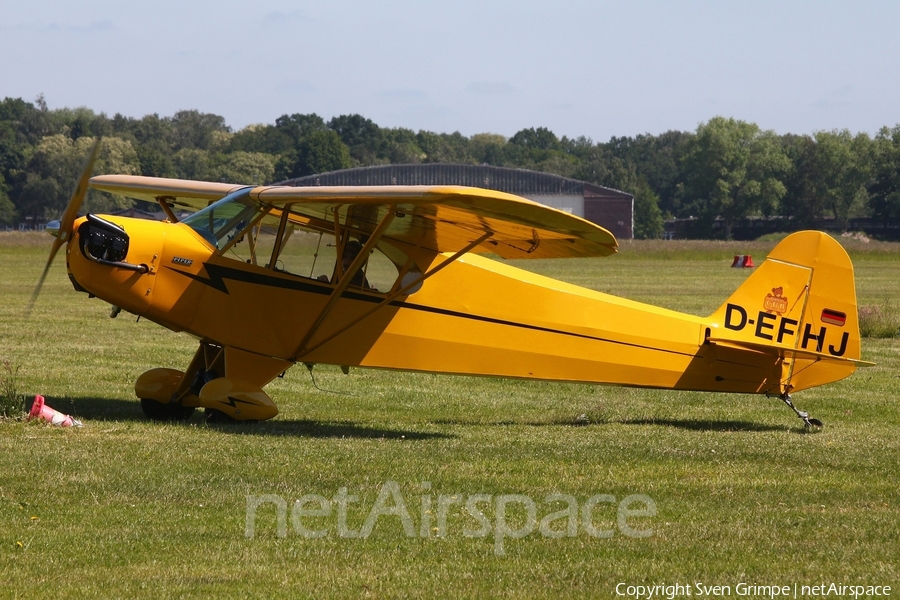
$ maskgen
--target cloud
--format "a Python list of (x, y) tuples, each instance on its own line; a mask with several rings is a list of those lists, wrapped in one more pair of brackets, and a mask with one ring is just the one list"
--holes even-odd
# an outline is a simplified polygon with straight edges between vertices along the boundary
[(65, 25), (55, 21), (40, 23), (22, 23), (7, 25), (0, 25), (0, 31), (8, 32), (35, 33), (57, 33), (61, 32), (82, 33), (91, 33), (116, 30), (111, 20), (104, 20), (102, 21), (93, 21), (86, 25)]
[(856, 95), (856, 89), (854, 85), (850, 84), (846, 84), (830, 91), (831, 96), (839, 96)]
[(283, 80), (277, 84), (277, 90), (282, 93), (296, 94), (314, 92), (316, 91), (315, 86), (309, 82), (304, 80)]
[(810, 103), (809, 106), (818, 109), (846, 109), (854, 106), (857, 94), (856, 88), (851, 84), (845, 84), (845, 85), (829, 90), (823, 97)]
[(385, 98), (403, 100), (423, 100), (427, 98), (428, 94), (422, 90), (403, 88), (382, 91), (379, 95)]
[(282, 27), (289, 24), (302, 22), (310, 20), (302, 10), (296, 10), (288, 12), (276, 11), (267, 13), (262, 20), (263, 28), (266, 29), (273, 27)]
[(466, 92), (482, 95), (489, 96), (510, 95), (516, 93), (516, 89), (510, 84), (503, 82), (471, 82), (466, 87)]
[(92, 21), (88, 26), (70, 26), (66, 27), (66, 30), (78, 33), (92, 33), (104, 31), (111, 31), (115, 29), (111, 21), (107, 20), (102, 21)]
[(843, 100), (821, 99), (808, 104), (811, 108), (822, 109), (845, 109), (854, 106), (853, 102)]

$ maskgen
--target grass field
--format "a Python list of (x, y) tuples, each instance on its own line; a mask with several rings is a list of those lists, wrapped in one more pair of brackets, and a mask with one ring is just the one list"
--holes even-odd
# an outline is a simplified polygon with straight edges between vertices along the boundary
[[(200, 413), (184, 424), (147, 422), (133, 396), (133, 382), (145, 369), (162, 366), (184, 369), (194, 350), (193, 340), (125, 315), (111, 321), (105, 303), (74, 292), (58, 259), (30, 320), (22, 314), (49, 248), (48, 236), (0, 233), (0, 359), (8, 360), (18, 393), (45, 396), (49, 405), (84, 421), (83, 429), (63, 429), (12, 419), (0, 420), (0, 597), (619, 597), (615, 590), (637, 597), (636, 586), (675, 585), (730, 586), (731, 596), (770, 597), (770, 591), (737, 586), (820, 585), (890, 586), (900, 594), (900, 409), (900, 339), (865, 339), (863, 358), (879, 364), (844, 381), (795, 395), (797, 405), (825, 423), (823, 431), (811, 432), (777, 399), (356, 370), (345, 376), (335, 367), (316, 367), (316, 388), (302, 365), (266, 388), (282, 411), (274, 421), (244, 426), (206, 425)], [(709, 314), (747, 277), (748, 270), (728, 269), (733, 254), (752, 254), (758, 262), (775, 243), (628, 242), (616, 258), (521, 262), (518, 266), (599, 290), (696, 314)], [(860, 305), (892, 306), (900, 296), (900, 245), (852, 242)], [(286, 527), (279, 533), (276, 501), (286, 502)], [(260, 504), (248, 536), (248, 505)], [(330, 500), (330, 514), (314, 516), (323, 498)], [(301, 526), (324, 535), (308, 538)], [(585, 528), (584, 507), (594, 507)], [(529, 522), (529, 501), (537, 523)]]

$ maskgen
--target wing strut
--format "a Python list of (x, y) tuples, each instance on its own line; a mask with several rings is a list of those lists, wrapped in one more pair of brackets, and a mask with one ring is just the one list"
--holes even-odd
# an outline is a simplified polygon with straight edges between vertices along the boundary
[(396, 209), (392, 204), (386, 214), (348, 268), (346, 272), (340, 274), (340, 259), (338, 263), (339, 280), (327, 303), (294, 352), (294, 356), (289, 360), (296, 362), (296, 357), (305, 351), (307, 345), (335, 306), (337, 302), (350, 283), (353, 277), (367, 259), (369, 254), (385, 232), (395, 216)]
[(178, 223), (179, 221), (178, 217), (175, 214), (168, 202), (170, 200), (175, 200), (175, 198), (170, 196), (157, 196), (156, 199), (158, 203), (168, 218), (172, 223)]
[[(426, 273), (421, 274), (418, 278), (390, 294), (377, 305), (331, 334), (316, 344), (301, 351), (302, 345), (292, 360), (296, 362), (302, 358), (370, 316), (379, 310), (388, 305), (394, 300), (420, 284), (473, 249), (492, 236), (493, 232), (488, 231), (478, 238)], [(317, 328), (321, 325), (318, 321)], [(309, 342), (305, 339), (304, 344)]]

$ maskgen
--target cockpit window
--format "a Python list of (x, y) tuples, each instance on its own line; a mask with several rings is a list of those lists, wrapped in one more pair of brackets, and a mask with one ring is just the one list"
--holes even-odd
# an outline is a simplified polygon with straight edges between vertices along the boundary
[(262, 207), (249, 199), (249, 192), (251, 188), (244, 188), (218, 201), (186, 218), (182, 222), (190, 227), (217, 249), (223, 249), (253, 221)]
[[(313, 228), (296, 223), (288, 223), (280, 240), (276, 229), (264, 226), (258, 230), (255, 240), (257, 255), (274, 261), (270, 268), (276, 271), (336, 284), (342, 272), (348, 268), (362, 247), (364, 240), (351, 236), (344, 241), (344, 252), (338, 253), (339, 244), (333, 232)], [(361, 268), (351, 280), (349, 289), (387, 293), (393, 288), (398, 275), (398, 268), (377, 246), (366, 256)], [(270, 217), (260, 222), (265, 223)]]
[[(341, 243), (336, 237), (334, 223), (310, 217), (291, 211), (291, 206), (269, 206), (250, 200), (249, 195), (252, 188), (243, 188), (181, 221), (200, 235), (224, 257), (278, 272), (334, 284), (338, 281), (367, 240), (364, 233), (343, 228)], [(368, 254), (360, 269), (350, 282), (348, 289), (386, 294), (405, 285), (410, 277), (418, 272), (405, 253), (382, 239)], [(404, 276), (403, 281), (397, 281), (402, 270)], [(412, 293), (418, 290), (418, 286), (407, 292)]]

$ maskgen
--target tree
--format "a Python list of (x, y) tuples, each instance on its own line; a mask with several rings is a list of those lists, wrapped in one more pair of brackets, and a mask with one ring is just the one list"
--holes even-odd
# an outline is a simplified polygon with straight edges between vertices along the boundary
[(757, 125), (723, 117), (715, 117), (705, 124), (700, 125), (682, 161), (685, 181), (682, 189), (687, 207), (697, 212), (706, 235), (713, 235), (712, 225), (717, 216), (723, 217), (725, 225), (725, 238), (730, 239), (734, 222), (753, 214), (772, 214), (786, 190), (781, 178), (790, 166), (789, 160), (782, 150), (774, 133), (761, 131)]
[(154, 114), (146, 115), (139, 120), (126, 121), (127, 129), (135, 138), (141, 146), (151, 144), (160, 149), (174, 150), (170, 142), (175, 137), (172, 131), (172, 120), (167, 118), (160, 118), (155, 112)]
[(193, 148), (183, 148), (175, 153), (172, 158), (173, 164), (177, 178), (199, 180), (209, 180), (213, 177), (209, 153), (205, 150)]
[(782, 147), (792, 166), (783, 179), (786, 191), (780, 202), (779, 213), (792, 219), (794, 228), (803, 229), (811, 228), (815, 219), (821, 216), (825, 208), (824, 200), (818, 188), (822, 175), (821, 170), (822, 164), (817, 155), (815, 139), (808, 135), (786, 135), (781, 138)]
[(18, 142), (27, 145), (32, 146), (38, 143), (42, 137), (51, 134), (52, 130), (50, 114), (42, 95), (37, 98), (37, 106), (20, 99), (5, 98), (0, 104), (0, 122), (8, 122), (13, 126)]
[(43, 221), (48, 218), (55, 218), (62, 214), (65, 198), (59, 184), (55, 179), (41, 176), (36, 173), (29, 172), (22, 190), (17, 199), (16, 206), (19, 218), (25, 220)]
[(634, 164), (629, 161), (615, 156), (608, 146), (598, 145), (593, 147), (586, 159), (575, 174), (576, 178), (633, 194), (634, 198), (634, 237), (641, 239), (655, 239), (662, 236), (664, 229), (663, 213), (660, 209), (658, 196), (643, 177), (638, 174)]
[(854, 136), (846, 129), (841, 131), (817, 132), (814, 137), (816, 144), (816, 160), (818, 164), (818, 175), (817, 190), (825, 204), (835, 217), (837, 228), (846, 229), (850, 217), (861, 212), (868, 205), (868, 193), (865, 186), (870, 182), (873, 156), (873, 146), (868, 134), (862, 133)]
[(509, 143), (532, 149), (548, 151), (560, 149), (560, 142), (556, 135), (549, 129), (542, 127), (536, 129), (532, 128), (520, 130), (509, 141)]
[[(141, 173), (141, 166), (137, 153), (130, 142), (116, 137), (107, 137), (102, 139), (94, 169), (95, 174), (113, 174), (136, 175)], [(95, 190), (90, 190), (85, 200), (84, 211), (89, 212), (109, 212), (128, 207), (132, 205), (132, 200), (124, 197)], [(75, 141), (73, 148), (76, 173), (80, 173), (84, 160), (94, 143), (95, 138), (85, 137)], [(61, 182), (61, 188), (66, 189), (65, 182)], [(74, 185), (74, 176), (68, 185)]]
[(83, 137), (94, 137), (98, 135), (107, 136), (112, 133), (112, 126), (108, 118), (102, 113), (98, 115), (92, 110), (86, 107), (81, 107), (73, 109), (64, 108), (50, 111), (50, 119), (55, 124), (54, 130), (66, 133), (73, 141)]
[(347, 146), (334, 131), (317, 131), (307, 136), (300, 145), (298, 152), (299, 163), (303, 166), (304, 172), (298, 176), (310, 174), (321, 173), (348, 168), (351, 164), (351, 153)]
[(273, 179), (277, 182), (321, 171), (310, 171), (313, 167), (307, 164), (311, 159), (317, 167), (323, 167), (327, 172), (333, 164), (345, 164), (340, 158), (335, 162), (320, 157), (310, 157), (311, 148), (316, 146), (326, 138), (311, 141), (310, 137), (332, 132), (321, 117), (315, 113), (305, 114), (296, 113), (289, 115), (283, 115), (277, 119), (274, 129), (264, 129), (259, 138), (275, 156)]
[(155, 144), (138, 145), (137, 152), (141, 175), (155, 177), (164, 177), (171, 178), (176, 177), (176, 170), (170, 152), (164, 149), (161, 149)]
[(424, 154), (423, 163), (452, 163), (465, 164), (474, 162), (469, 150), (469, 139), (456, 132), (449, 134), (440, 134), (428, 131), (420, 130), (416, 135), (416, 144)]
[(42, 139), (35, 149), (26, 167), (27, 173), (26, 181), (18, 200), (17, 208), (22, 218), (30, 218), (40, 221), (46, 218), (54, 218), (64, 210), (73, 182), (77, 180), (79, 167), (79, 157), (76, 152), (74, 140), (63, 134), (56, 134)]
[(498, 166), (502, 165), (504, 154), (504, 148), (507, 142), (506, 138), (498, 134), (483, 133), (473, 135), (469, 141), (470, 153), (475, 163)]
[(11, 201), (8, 195), (6, 185), (3, 179), (0, 177), (0, 225), (7, 226), (13, 225), (16, 222), (17, 214), (15, 206)]
[(14, 124), (8, 121), (0, 121), (0, 182), (4, 182), (11, 187), (15, 186), (17, 182), (23, 182), (27, 160), (26, 154), (30, 147), (18, 136)]
[(521, 130), (511, 137), (504, 148), (505, 164), (511, 166), (539, 170), (539, 164), (544, 163), (555, 155), (566, 156), (561, 147), (559, 139), (548, 128), (540, 127)]
[(289, 148), (296, 148), (305, 137), (315, 132), (324, 131), (328, 129), (323, 119), (315, 113), (305, 114), (296, 113), (291, 115), (283, 115), (276, 120), (275, 127), (276, 131), (290, 140), (290, 144), (286, 146), (279, 146), (277, 153), (283, 152)]
[(215, 133), (230, 133), (231, 129), (227, 126), (223, 117), (214, 114), (202, 113), (196, 110), (185, 110), (177, 112), (171, 119), (169, 131), (170, 137), (170, 144), (173, 150), (188, 149), (209, 150), (213, 149), (214, 142), (222, 137), (217, 137)]
[(590, 155), (594, 145), (593, 141), (585, 136), (581, 136), (571, 139), (565, 136), (559, 141), (559, 148), (566, 154), (574, 158), (579, 162), (586, 160)]
[(664, 232), (664, 221), (662, 212), (659, 207), (659, 199), (645, 180), (640, 179), (635, 187), (630, 189), (634, 196), (634, 237), (638, 239), (657, 239), (662, 237)]
[(537, 171), (554, 174), (563, 177), (572, 178), (579, 169), (580, 164), (577, 158), (566, 154), (560, 151), (555, 151), (550, 153), (547, 157), (533, 164), (531, 168)]
[(418, 145), (416, 134), (412, 130), (403, 128), (394, 128), (392, 129), (383, 129), (382, 133), (385, 139), (387, 158), (391, 164), (408, 164), (421, 163), (427, 156)]
[(574, 174), (575, 178), (611, 188), (627, 191), (637, 183), (637, 173), (633, 164), (616, 156), (605, 145), (596, 145), (590, 151)]
[(694, 134), (680, 131), (668, 131), (656, 136), (642, 134), (635, 137), (613, 137), (604, 147), (610, 151), (611, 155), (634, 165), (637, 174), (646, 181), (659, 200), (659, 206), (662, 211), (675, 215), (680, 213), (678, 186), (681, 181), (681, 161)]
[(297, 171), (297, 167), (299, 162), (298, 153), (295, 149), (290, 149), (275, 156), (275, 163), (273, 179), (274, 182), (280, 182), (294, 178)]
[(876, 220), (885, 225), (895, 225), (900, 224), (900, 125), (896, 125), (891, 129), (885, 127), (880, 130), (874, 141), (874, 148), (875, 158), (873, 172), (873, 179), (868, 188), (870, 196), (869, 205), (873, 216)]
[(232, 152), (227, 154), (223, 154), (218, 164), (211, 169), (212, 179), (222, 182), (259, 185), (271, 183), (275, 170), (275, 158), (269, 154), (254, 152)]
[(248, 126), (234, 134), (231, 138), (228, 152), (238, 151), (264, 153), (274, 156), (294, 148), (299, 137), (296, 138), (277, 126), (256, 124)]
[(328, 122), (328, 128), (338, 134), (342, 142), (348, 147), (351, 157), (355, 164), (366, 166), (380, 163), (379, 158), (384, 158), (385, 143), (379, 127), (372, 121), (357, 114), (336, 116)]

